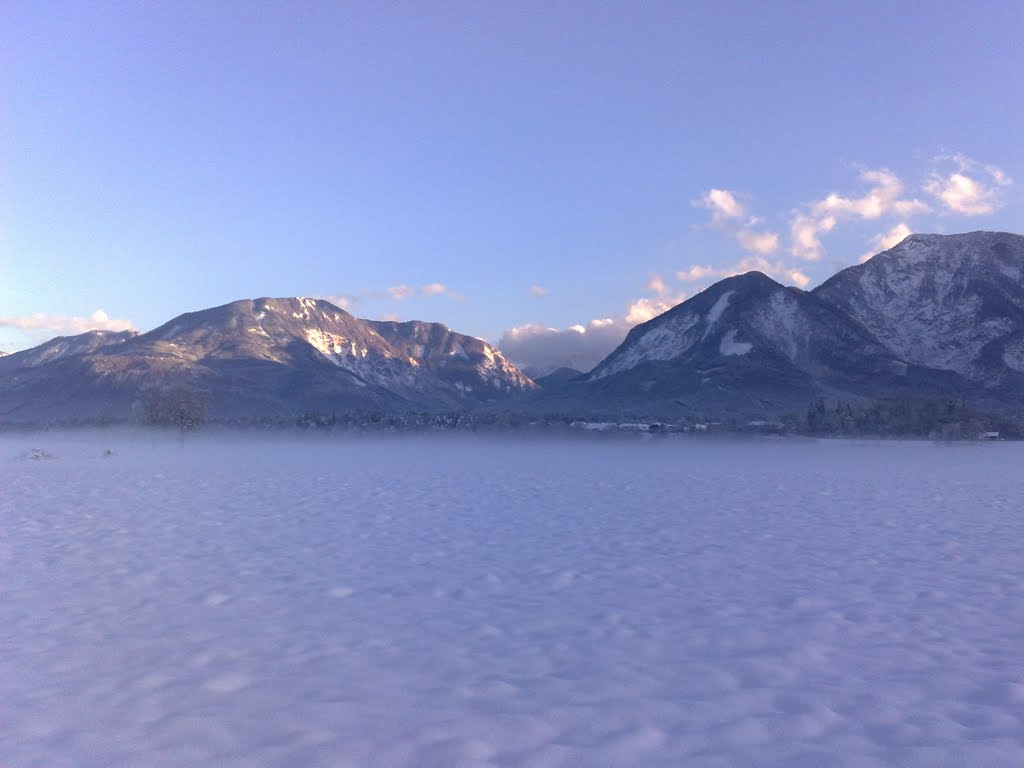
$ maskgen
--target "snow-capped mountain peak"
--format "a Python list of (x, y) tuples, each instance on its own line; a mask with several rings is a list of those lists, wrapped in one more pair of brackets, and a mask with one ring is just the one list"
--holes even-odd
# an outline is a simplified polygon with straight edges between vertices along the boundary
[(589, 380), (595, 381), (628, 371), (644, 363), (654, 363), (675, 360), (685, 355), (699, 345), (709, 343), (712, 347), (725, 345), (732, 354), (745, 354), (753, 348), (753, 344), (738, 327), (729, 324), (737, 309), (755, 297), (788, 290), (761, 272), (750, 272), (720, 281), (703, 292), (657, 317), (633, 328), (620, 346), (590, 373)]
[(859, 397), (915, 391), (947, 391), (949, 379), (941, 376), (934, 381), (883, 346), (862, 324), (813, 294), (783, 286), (758, 271), (725, 279), (659, 316), (633, 329), (622, 344), (586, 377), (588, 384), (606, 397), (611, 393), (627, 402), (663, 402), (665, 406), (744, 412), (776, 412), (804, 408), (809, 400), (830, 392), (843, 392)]
[(997, 232), (975, 232), (956, 235), (911, 235), (895, 247), (877, 255), (865, 263), (841, 271), (812, 292), (863, 324), (880, 342), (907, 361), (929, 367), (956, 372), (986, 387), (1008, 385), (1024, 372), (1024, 236)]
[[(487, 343), (434, 323), (384, 323), (362, 320), (325, 300), (296, 297), (247, 299), (179, 316), (147, 333), (104, 334), (96, 332), (51, 342), (3, 360), (0, 371), (14, 374), (0, 380), (0, 403), (8, 412), (76, 409), (87, 400), (100, 412), (126, 416), (137, 390), (178, 381), (210, 393), (213, 411), (220, 416), (342, 411), (357, 409), (453, 408), (533, 390), (537, 386)], [(80, 391), (78, 404), (66, 394), (69, 380)], [(54, 403), (46, 395), (52, 388)]]

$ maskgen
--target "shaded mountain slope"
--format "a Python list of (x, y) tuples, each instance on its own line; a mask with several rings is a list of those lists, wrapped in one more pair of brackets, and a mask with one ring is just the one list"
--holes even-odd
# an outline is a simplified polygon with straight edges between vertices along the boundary
[(957, 235), (912, 235), (893, 248), (879, 254), (863, 264), (843, 270), (814, 290), (813, 294), (857, 320), (895, 354), (912, 364), (953, 371), (989, 389), (1020, 388), (1024, 382), (1024, 236), (1005, 233), (976, 232)]

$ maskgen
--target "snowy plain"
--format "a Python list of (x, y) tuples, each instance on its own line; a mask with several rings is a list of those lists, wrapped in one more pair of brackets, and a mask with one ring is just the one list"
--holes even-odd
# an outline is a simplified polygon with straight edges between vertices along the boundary
[[(178, 440), (152, 434), (83, 433), (0, 436), (0, 764), (6, 768), (455, 766), (1022, 766), (1024, 759), (1024, 446), (832, 441), (557, 438), (204, 436)], [(35, 446), (56, 456), (42, 461), (18, 458)]]

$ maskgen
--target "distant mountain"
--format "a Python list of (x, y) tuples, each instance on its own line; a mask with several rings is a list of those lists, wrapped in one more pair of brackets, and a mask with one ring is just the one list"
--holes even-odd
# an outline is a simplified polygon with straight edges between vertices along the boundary
[(365, 321), (396, 350), (416, 361), (421, 368), (467, 396), (479, 395), (485, 399), (536, 389), (536, 384), (508, 361), (497, 349), (480, 339), (452, 332), (445, 325), (415, 321), (405, 322)]
[(537, 388), (488, 343), (432, 323), (379, 323), (358, 319), (327, 301), (302, 298), (242, 300), (241, 301), (180, 316), (146, 334), (92, 332), (75, 337), (59, 338), (0, 360), (0, 420), (13, 421), (66, 418), (129, 417), (140, 392), (151, 387), (182, 385), (206, 394), (213, 417), (270, 416), (363, 409), (431, 409), (464, 407)]
[(573, 368), (567, 367), (561, 367), (544, 376), (538, 377), (533, 380), (540, 387), (545, 390), (562, 386), (584, 376), (583, 372)]
[(1004, 233), (979, 232), (960, 235), (914, 235), (863, 264), (842, 271), (811, 292), (784, 287), (757, 271), (725, 280), (632, 330), (622, 344), (583, 379), (559, 390), (558, 403), (585, 403), (594, 409), (656, 414), (773, 415), (800, 410), (812, 399), (958, 398), (993, 409), (1019, 405), (1024, 387), (1024, 236)]
[(775, 414), (804, 407), (811, 399), (822, 396), (876, 397), (898, 393), (946, 393), (956, 391), (960, 378), (906, 363), (880, 343), (863, 325), (810, 293), (783, 286), (758, 271), (720, 281), (698, 295), (630, 331), (625, 341), (588, 375), (580, 391), (597, 400), (618, 400), (635, 406), (645, 401), (658, 410), (679, 410), (700, 413)]
[(0, 422), (131, 417), (133, 405), (152, 388), (178, 385), (205, 395), (213, 418), (282, 416), (355, 410), (487, 410), (602, 418), (763, 417), (805, 412), (811, 400), (963, 400), (969, 407), (1008, 412), (1021, 407), (1024, 390), (1024, 236), (977, 232), (960, 235), (915, 235), (860, 265), (843, 270), (811, 292), (783, 286), (758, 271), (728, 278), (630, 331), (625, 340), (589, 373), (564, 368), (532, 381), (489, 344), (435, 323), (364, 321), (325, 301), (299, 298), (245, 300), (180, 316), (146, 334), (95, 332), (52, 340), (33, 349), (0, 358)]
[(976, 232), (957, 235), (911, 235), (892, 249), (879, 254), (863, 264), (843, 270), (814, 290), (813, 294), (860, 322), (885, 346), (908, 363), (956, 372), (988, 389), (1020, 389), (1024, 383), (1024, 236), (1005, 233)]
[(6, 363), (29, 367), (38, 366), (64, 359), (92, 353), (104, 348), (117, 346), (138, 336), (137, 331), (127, 331), (117, 332), (96, 330), (69, 337), (57, 337), (31, 349), (5, 356), (11, 358)]

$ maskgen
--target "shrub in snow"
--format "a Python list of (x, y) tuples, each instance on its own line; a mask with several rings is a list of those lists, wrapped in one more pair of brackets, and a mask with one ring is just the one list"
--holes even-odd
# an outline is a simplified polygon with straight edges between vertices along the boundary
[(22, 454), (20, 458), (27, 460), (36, 460), (34, 461), (54, 459), (58, 457), (40, 448), (31, 448), (31, 449)]

